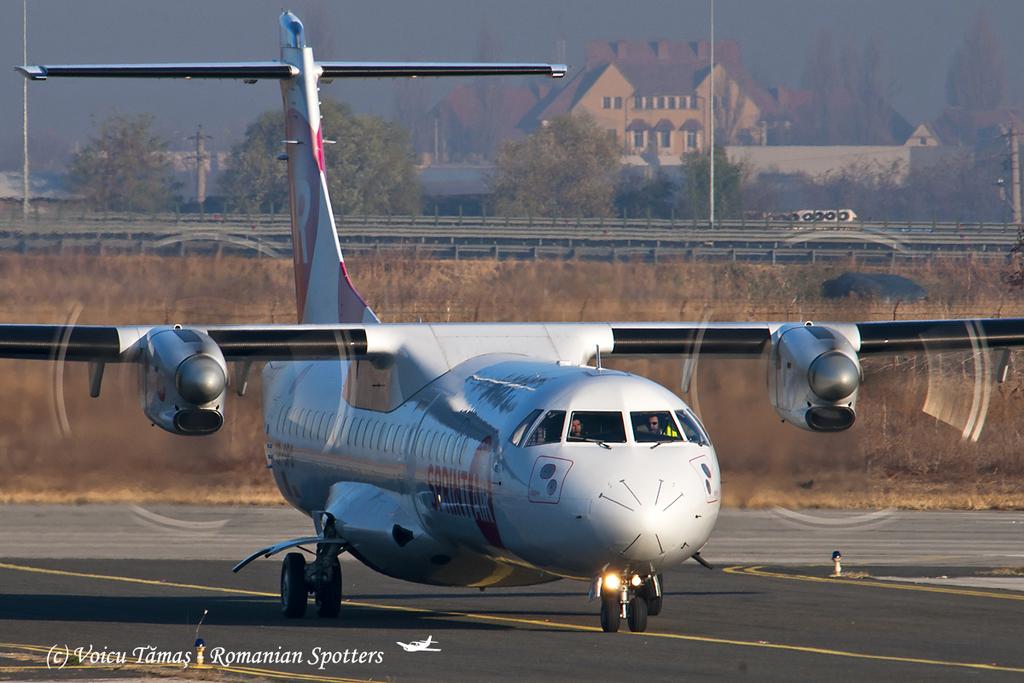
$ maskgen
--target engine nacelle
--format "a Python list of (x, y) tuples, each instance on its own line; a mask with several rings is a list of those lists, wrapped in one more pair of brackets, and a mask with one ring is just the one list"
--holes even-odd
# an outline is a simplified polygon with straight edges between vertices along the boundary
[(768, 374), (769, 396), (774, 409), (782, 419), (802, 429), (813, 431), (842, 431), (852, 426), (855, 420), (855, 405), (862, 374), (857, 354), (847, 337), (836, 329), (808, 324), (783, 326), (772, 336), (772, 348)]
[(171, 433), (183, 435), (202, 435), (214, 433), (223, 425), (223, 410), (227, 384), (227, 367), (222, 353), (216, 343), (205, 333), (190, 328), (153, 328), (143, 340), (141, 362), (139, 366), (140, 396), (145, 414), (154, 424)]

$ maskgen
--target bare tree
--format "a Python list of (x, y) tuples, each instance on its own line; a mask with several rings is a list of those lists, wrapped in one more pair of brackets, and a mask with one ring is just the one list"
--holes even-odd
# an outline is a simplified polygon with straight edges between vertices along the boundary
[(1006, 90), (1006, 68), (1004, 54), (999, 40), (991, 28), (986, 11), (982, 9), (978, 13), (975, 22), (965, 35), (963, 43), (954, 55), (949, 68), (946, 81), (947, 101), (950, 105), (979, 110), (995, 109), (1004, 103)]
[(430, 115), (430, 105), (432, 97), (431, 88), (427, 79), (398, 79), (394, 85), (395, 91), (394, 109), (397, 122), (410, 133), (413, 149), (416, 154), (430, 153), (433, 158), (439, 155), (435, 148), (434, 137), (435, 120)]
[[(488, 78), (478, 78), (472, 85), (480, 107), (480, 116), (478, 126), (475, 130), (469, 131), (471, 138), (470, 148), (479, 154), (483, 159), (494, 159), (501, 134), (503, 114), (503, 92), (496, 79)], [(480, 61), (495, 61), (499, 59), (502, 49), (499, 39), (485, 22), (481, 27), (478, 37), (476, 58)]]

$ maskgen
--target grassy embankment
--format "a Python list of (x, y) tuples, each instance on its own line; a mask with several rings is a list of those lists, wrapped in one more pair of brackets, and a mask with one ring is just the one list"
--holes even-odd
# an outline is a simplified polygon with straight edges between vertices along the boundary
[[(1021, 456), (1024, 372), (1013, 365), (1007, 382), (992, 389), (985, 427), (977, 443), (961, 441), (960, 431), (921, 412), (929, 393), (928, 361), (904, 358), (867, 361), (857, 426), (841, 435), (809, 434), (779, 423), (767, 400), (764, 362), (702, 360), (692, 396), (716, 443), (725, 476), (725, 504), (736, 506), (835, 506), (933, 508), (1024, 507), (1024, 460)], [(1024, 295), (1008, 290), (992, 266), (936, 265), (902, 270), (929, 288), (929, 302), (898, 307), (866, 301), (827, 302), (818, 293), (820, 282), (844, 269), (837, 266), (761, 266), (748, 264), (542, 263), (423, 261), (390, 258), (351, 260), (349, 267), (364, 294), (386, 321), (645, 320), (841, 320), (963, 316), (1024, 315)], [(2, 361), (4, 419), (0, 425), (0, 501), (177, 501), (231, 503), (275, 503), (280, 500), (263, 465), (258, 372), (245, 399), (231, 397), (223, 432), (208, 438), (174, 437), (148, 425), (138, 406), (134, 367), (108, 367), (100, 399), (88, 398), (86, 367), (71, 364), (60, 377), (52, 363)], [(9, 322), (145, 323), (295, 321), (290, 262), (229, 257), (43, 256), (0, 254), (0, 320)], [(973, 365), (965, 354), (945, 354), (941, 383), (933, 361), (931, 399), (964, 420), (971, 411)], [(679, 391), (680, 361), (623, 361), (617, 365), (649, 376)]]

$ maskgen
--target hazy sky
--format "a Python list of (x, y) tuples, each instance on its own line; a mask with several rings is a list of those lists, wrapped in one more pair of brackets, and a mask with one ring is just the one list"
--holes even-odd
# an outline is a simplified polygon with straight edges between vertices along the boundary
[[(635, 0), (631, 2), (526, 0), (469, 0), (338, 2), (331, 0), (296, 0), (292, 4), (322, 45), (311, 45), (320, 57), (334, 59), (473, 59), (482, 30), (496, 36), (500, 59), (553, 61), (558, 39), (565, 37), (569, 65), (581, 63), (586, 42), (597, 39), (694, 40), (707, 36), (709, 0)], [(980, 8), (986, 8), (1006, 54), (1010, 98), (1019, 103), (1024, 92), (1024, 60), (1010, 49), (1024, 22), (1024, 0), (716, 0), (717, 36), (740, 40), (746, 66), (764, 83), (798, 86), (808, 46), (819, 30), (830, 30), (838, 42), (850, 38), (859, 45), (872, 36), (880, 41), (896, 108), (914, 123), (934, 116), (944, 104), (944, 81), (949, 60)], [(277, 17), (283, 4), (280, 0), (209, 0), (205, 2), (154, 0), (29, 0), (29, 62), (42, 63), (273, 59), (278, 57)], [(41, 159), (58, 156), (75, 140), (86, 139), (96, 122), (113, 112), (153, 112), (160, 132), (175, 146), (200, 123), (215, 137), (210, 146), (221, 150), (239, 139), (247, 122), (264, 109), (279, 106), (279, 88), (269, 81), (250, 86), (233, 82), (55, 81), (30, 84), (31, 149)], [(0, 68), (0, 169), (21, 167), (21, 78), (8, 67)], [(358, 111), (392, 115), (394, 85), (388, 81), (349, 82), (324, 85), (324, 95), (350, 102)], [(21, 0), (3, 0), (0, 27), (0, 66), (21, 63)], [(438, 95), (452, 82), (434, 84)]]

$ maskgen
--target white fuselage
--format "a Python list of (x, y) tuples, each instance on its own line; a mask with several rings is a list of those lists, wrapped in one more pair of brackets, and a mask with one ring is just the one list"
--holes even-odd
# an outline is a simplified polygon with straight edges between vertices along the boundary
[[(403, 579), (433, 584), (479, 586), (520, 585), (567, 578), (591, 580), (610, 569), (648, 576), (685, 561), (704, 545), (718, 516), (721, 477), (714, 451), (707, 438), (658, 444), (637, 442), (630, 421), (631, 411), (683, 411), (692, 416), (682, 400), (655, 382), (625, 373), (496, 353), (464, 360), (389, 411), (356, 408), (345, 399), (356, 394), (346, 383), (355, 364), (344, 361), (271, 362), (263, 375), (268, 464), (282, 493), (291, 504), (310, 515), (331, 513), (352, 554), (376, 570)], [(569, 419), (552, 443), (526, 446), (528, 430), (516, 428), (536, 410), (541, 416), (549, 411), (612, 411), (622, 413), (626, 436), (622, 444), (568, 441)]]

